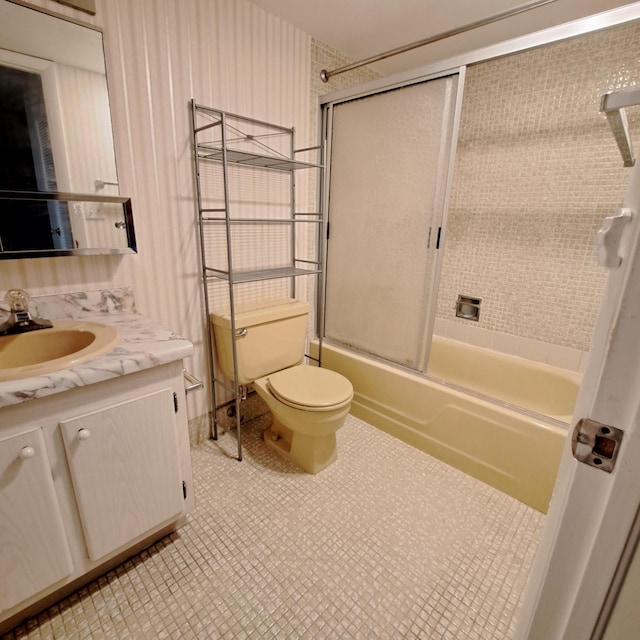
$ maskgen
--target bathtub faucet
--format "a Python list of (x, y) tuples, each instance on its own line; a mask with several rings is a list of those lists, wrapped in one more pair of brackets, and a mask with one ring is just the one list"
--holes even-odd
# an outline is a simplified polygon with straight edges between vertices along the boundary
[(7, 291), (4, 300), (9, 306), (10, 315), (7, 321), (0, 325), (0, 335), (4, 335), (22, 333), (35, 330), (51, 328), (53, 324), (48, 320), (40, 318), (34, 318), (29, 311), (29, 304), (30, 298), (27, 292), (21, 289), (14, 288)]

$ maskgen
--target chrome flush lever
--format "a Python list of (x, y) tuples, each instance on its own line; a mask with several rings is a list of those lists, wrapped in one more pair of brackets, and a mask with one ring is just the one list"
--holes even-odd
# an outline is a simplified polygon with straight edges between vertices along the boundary
[(632, 215), (631, 209), (621, 208), (617, 214), (606, 217), (597, 233), (596, 239), (598, 251), (598, 262), (602, 267), (613, 268), (620, 266), (621, 258), (619, 254), (619, 250), (622, 234), (627, 225), (631, 221)]

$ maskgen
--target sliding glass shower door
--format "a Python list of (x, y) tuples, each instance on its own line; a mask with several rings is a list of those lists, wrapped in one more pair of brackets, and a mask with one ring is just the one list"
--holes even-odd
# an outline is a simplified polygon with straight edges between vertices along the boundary
[(425, 371), (433, 323), (438, 269), (437, 252), (445, 205), (456, 110), (459, 74), (455, 74), (355, 99), (327, 104), (325, 114), (329, 149), (328, 208), (330, 234), (327, 245), (327, 268), (324, 336), (332, 341), (418, 371)]

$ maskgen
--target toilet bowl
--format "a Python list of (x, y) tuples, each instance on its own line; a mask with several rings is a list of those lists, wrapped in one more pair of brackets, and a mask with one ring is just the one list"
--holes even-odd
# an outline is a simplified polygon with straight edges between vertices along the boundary
[(217, 359), (221, 370), (230, 379), (236, 378), (240, 385), (252, 384), (271, 412), (273, 419), (271, 428), (265, 433), (265, 443), (276, 451), (285, 456), (310, 473), (317, 473), (336, 460), (336, 432), (347, 416), (353, 396), (353, 387), (345, 377), (327, 369), (299, 364), (304, 360), (309, 305), (297, 300), (285, 298), (253, 303), (237, 307), (232, 324), (230, 311), (211, 314)]
[(350, 382), (340, 374), (329, 370), (311, 366), (298, 365), (263, 377), (254, 381), (254, 388), (267, 405), (272, 415), (272, 426), (264, 432), (265, 443), (280, 454), (291, 460), (308, 473), (318, 473), (337, 459), (336, 432), (343, 424), (349, 411), (354, 390)]

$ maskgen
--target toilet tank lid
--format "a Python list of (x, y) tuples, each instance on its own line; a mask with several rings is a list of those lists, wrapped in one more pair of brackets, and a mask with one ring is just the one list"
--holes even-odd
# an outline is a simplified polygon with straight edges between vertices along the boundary
[[(235, 323), (236, 329), (248, 327), (292, 317), (308, 314), (311, 307), (306, 303), (290, 298), (277, 299), (236, 305), (235, 310)], [(210, 313), (210, 320), (214, 324), (228, 329), (232, 326), (229, 309), (218, 312)]]
[(274, 373), (268, 376), (269, 384), (274, 395), (286, 403), (310, 407), (330, 407), (341, 404), (351, 399), (353, 395), (353, 387), (350, 381), (342, 375), (328, 369), (311, 366), (300, 365)]

